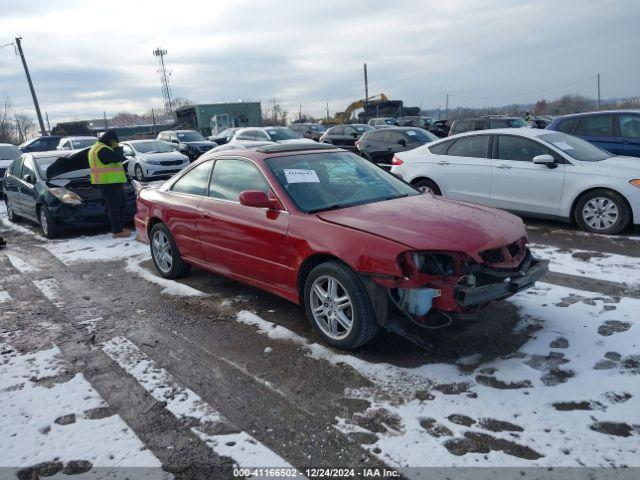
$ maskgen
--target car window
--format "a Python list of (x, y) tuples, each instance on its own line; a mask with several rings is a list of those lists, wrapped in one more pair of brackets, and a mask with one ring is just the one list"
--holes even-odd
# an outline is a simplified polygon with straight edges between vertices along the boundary
[(444, 142), (443, 142), (429, 147), (428, 150), (432, 153), (438, 155), (445, 155), (447, 150), (451, 145), (453, 142), (453, 140), (449, 140)]
[(508, 135), (500, 135), (498, 141), (498, 158), (504, 160), (509, 160), (531, 162), (534, 157), (539, 155), (552, 154), (547, 147), (539, 143), (532, 140), (520, 137)]
[(620, 135), (623, 137), (632, 138), (640, 138), (640, 115), (621, 114), (618, 117)]
[(404, 142), (408, 142), (405, 136), (398, 132), (389, 132), (389, 143), (395, 143), (401, 140), (404, 140)]
[(270, 130), (268, 135), (267, 132), (265, 132), (260, 130), (256, 130), (255, 132), (254, 130), (255, 139), (259, 141), (264, 141), (277, 140), (277, 135), (275, 130)]
[(133, 156), (134, 154), (133, 149), (127, 144), (123, 144), (122, 146), (123, 150), (123, 154), (126, 156)]
[(584, 136), (601, 137), (612, 136), (612, 115), (594, 115), (592, 116), (586, 116), (581, 118), (575, 134), (579, 136)]
[(381, 142), (386, 142), (387, 134), (387, 132), (383, 131), (374, 131), (376, 132), (371, 135), (371, 139), (372, 141)]
[(344, 135), (345, 130), (344, 127), (334, 127), (331, 132), (332, 135)]
[(259, 190), (268, 193), (270, 188), (263, 175), (255, 166), (248, 162), (242, 160), (228, 159), (223, 159), (216, 162), (211, 179), (209, 196), (215, 198), (233, 201), (239, 201), (239, 196), (241, 192), (249, 190)]
[(174, 192), (205, 196), (207, 193), (211, 168), (213, 162), (209, 161), (201, 164), (190, 170), (178, 180), (173, 185), (171, 189)]
[(447, 156), (455, 156), (477, 158), (487, 158), (488, 147), (490, 136), (488, 135), (476, 135), (474, 136), (464, 137), (456, 140), (447, 152)]
[(44, 142), (46, 146), (46, 148), (54, 149), (56, 148), (58, 144), (60, 139), (59, 138), (51, 137), (45, 137)]
[(20, 157), (13, 162), (11, 166), (10, 173), (15, 176), (18, 177), (20, 176), (23, 162), (23, 157)]
[(21, 174), (20, 177), (23, 179), (26, 175), (30, 175), (32, 178), (32, 183), (35, 183), (35, 174), (34, 169), (33, 162), (30, 158), (23, 162)]
[(573, 130), (578, 120), (577, 118), (570, 118), (563, 120), (559, 121), (558, 125), (556, 126), (556, 130), (560, 132), (567, 133), (571, 133)]
[(506, 121), (502, 120), (490, 120), (489, 123), (489, 128), (491, 129), (504, 128), (507, 126)]
[(245, 131), (238, 133), (235, 138), (238, 140), (255, 140), (255, 138), (254, 131)]
[(410, 142), (420, 142), (425, 143), (434, 141), (439, 138), (427, 131), (422, 129), (411, 129), (404, 132), (408, 137)]
[(483, 130), (487, 129), (488, 125), (488, 121), (486, 120), (476, 120), (472, 122), (473, 125), (472, 130)]

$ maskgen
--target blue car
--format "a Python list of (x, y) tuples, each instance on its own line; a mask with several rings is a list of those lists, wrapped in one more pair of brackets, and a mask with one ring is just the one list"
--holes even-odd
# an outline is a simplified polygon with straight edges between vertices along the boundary
[(600, 111), (569, 115), (556, 118), (547, 128), (547, 129), (575, 135), (605, 150), (617, 155), (640, 157), (640, 110), (618, 110), (616, 111)]

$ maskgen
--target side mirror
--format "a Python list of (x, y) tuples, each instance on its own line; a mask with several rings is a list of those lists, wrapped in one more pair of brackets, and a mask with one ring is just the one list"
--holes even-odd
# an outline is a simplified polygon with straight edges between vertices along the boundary
[(180, 142), (176, 139), (171, 139), (171, 143), (177, 144)]
[(534, 164), (540, 164), (549, 166), (550, 164), (554, 164), (555, 160), (552, 155), (546, 154), (542, 154), (544, 155), (539, 155), (534, 157), (532, 160)]
[(402, 145), (400, 146), (406, 147), (407, 144), (406, 141), (407, 140), (401, 139), (397, 141), (397, 144)]
[(24, 181), (30, 184), (32, 184), (34, 183), (33, 178), (31, 174), (26, 174), (22, 177)]
[(351, 135), (355, 138), (359, 137), (358, 136), (358, 133), (357, 132), (353, 132)]
[(246, 206), (260, 208), (266, 208), (272, 210), (278, 210), (282, 208), (280, 203), (277, 199), (271, 198), (266, 192), (255, 190), (248, 190), (240, 193), (239, 198), (240, 204)]

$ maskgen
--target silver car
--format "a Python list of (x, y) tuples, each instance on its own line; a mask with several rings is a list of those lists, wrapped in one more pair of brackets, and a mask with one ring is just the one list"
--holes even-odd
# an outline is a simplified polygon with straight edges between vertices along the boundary
[(125, 166), (130, 177), (139, 181), (143, 181), (155, 179), (168, 178), (185, 168), (190, 164), (189, 158), (176, 150), (166, 143), (161, 141), (150, 139), (152, 140), (137, 140), (121, 142), (124, 154), (128, 160)]
[(78, 150), (90, 147), (97, 142), (97, 138), (89, 136), (75, 136), (71, 137), (65, 137), (61, 138), (56, 149), (59, 150)]
[(409, 151), (397, 153), (392, 160), (392, 172), (422, 191), (451, 198), (508, 210), (522, 215), (556, 219), (569, 222), (575, 221), (583, 230), (604, 234), (618, 234), (632, 224), (640, 225), (640, 158), (616, 156), (581, 139), (564, 133), (539, 129), (517, 128), (468, 132), (443, 139)]

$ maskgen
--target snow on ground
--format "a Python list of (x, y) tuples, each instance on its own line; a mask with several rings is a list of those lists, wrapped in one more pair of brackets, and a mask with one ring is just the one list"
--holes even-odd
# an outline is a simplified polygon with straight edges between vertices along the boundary
[(22, 273), (30, 273), (38, 271), (37, 267), (18, 257), (14, 255), (6, 254), (6, 256), (15, 269)]
[(569, 250), (545, 245), (531, 244), (530, 248), (537, 257), (550, 260), (550, 271), (579, 276), (586, 276), (590, 278), (627, 284), (627, 285), (640, 287), (640, 258), (615, 254), (573, 249)]
[(285, 460), (245, 432), (221, 434), (207, 433), (215, 430), (216, 425), (222, 424), (231, 425), (223, 416), (194, 392), (178, 383), (168, 371), (158, 365), (124, 337), (116, 337), (105, 343), (102, 349), (109, 356), (122, 368), (137, 380), (139, 384), (159, 402), (165, 403), (165, 408), (178, 418), (190, 420), (198, 424), (190, 429), (218, 454), (230, 457), (242, 468), (257, 467), (292, 467)]
[(99, 395), (81, 374), (71, 375), (66, 374), (60, 350), (56, 347), (32, 353), (18, 354), (5, 339), (1, 339), (0, 346), (4, 353), (0, 358), (0, 420), (0, 467), (26, 467), (55, 460), (64, 463), (81, 460), (90, 462), (93, 467), (161, 467), (160, 463), (145, 447), (119, 416), (111, 413)]
[(3, 290), (0, 290), (0, 304), (5, 303), (6, 303), (12, 300), (12, 299), (9, 293)]
[(86, 236), (82, 236), (77, 238), (49, 241), (43, 246), (61, 261), (66, 264), (71, 264), (86, 261), (106, 261), (115, 260), (137, 256), (149, 256), (149, 246), (134, 239), (134, 232), (129, 238), (121, 239), (114, 239), (111, 234), (105, 234)]
[(41, 293), (58, 307), (62, 307), (64, 304), (60, 297), (60, 286), (55, 278), (47, 278), (45, 279), (32, 281), (36, 288), (41, 291)]
[[(299, 336), (247, 312), (238, 314), (238, 321), (254, 325), (273, 338), (290, 340), (305, 345), (309, 355), (336, 363), (347, 363), (373, 381), (376, 387), (346, 391), (348, 396), (370, 400), (371, 406), (363, 416), (382, 419), (387, 431), (375, 433), (379, 439), (366, 447), (387, 463), (397, 466), (640, 466), (640, 358), (638, 347), (640, 343), (640, 300), (618, 299), (539, 282), (537, 287), (513, 297), (512, 301), (520, 310), (522, 321), (518, 328), (534, 326), (540, 329), (513, 355), (476, 365), (472, 356), (456, 364), (428, 364), (415, 368), (404, 368), (383, 364), (373, 364), (319, 345), (301, 341)], [(339, 418), (339, 428), (345, 432), (372, 433), (361, 426), (367, 423)]]
[(154, 283), (163, 287), (162, 293), (177, 296), (206, 296), (205, 293), (192, 287), (176, 281), (163, 278), (149, 271), (140, 265), (141, 257), (137, 257), (128, 259), (126, 270), (136, 274), (148, 281)]

